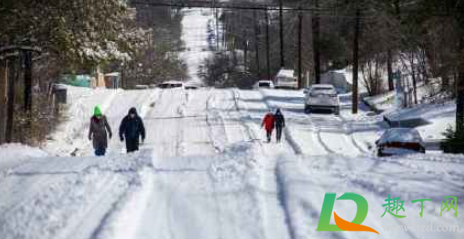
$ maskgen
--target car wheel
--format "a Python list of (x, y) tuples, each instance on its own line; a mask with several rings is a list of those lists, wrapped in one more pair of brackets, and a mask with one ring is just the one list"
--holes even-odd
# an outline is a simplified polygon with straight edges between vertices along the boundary
[(377, 153), (378, 158), (379, 157), (383, 157), (383, 154), (380, 148), (379, 150), (378, 148)]
[(311, 112), (311, 108), (309, 106), (305, 106), (304, 112), (307, 114), (309, 114)]
[(339, 107), (335, 107), (334, 110), (334, 114), (336, 115), (340, 115), (340, 111)]

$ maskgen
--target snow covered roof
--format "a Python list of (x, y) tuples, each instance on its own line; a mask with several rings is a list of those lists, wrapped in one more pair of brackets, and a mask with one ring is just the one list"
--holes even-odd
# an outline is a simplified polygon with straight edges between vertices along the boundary
[(423, 141), (422, 138), (419, 133), (416, 129), (408, 128), (393, 128), (384, 132), (384, 133), (379, 140), (379, 144), (391, 143), (392, 142), (410, 143), (412, 142), (417, 143), (421, 143), (422, 145)]
[(64, 84), (54, 84), (53, 87), (55, 90), (66, 90), (67, 88), (68, 87)]
[(161, 84), (182, 84), (185, 82), (179, 81), (172, 80), (168, 81), (165, 81)]
[(118, 72), (111, 72), (113, 73), (108, 73), (104, 75), (106, 76), (113, 77), (117, 77), (121, 74)]
[(282, 69), (278, 72), (277, 77), (290, 77), (290, 78), (294, 77), (294, 70), (284, 69)]

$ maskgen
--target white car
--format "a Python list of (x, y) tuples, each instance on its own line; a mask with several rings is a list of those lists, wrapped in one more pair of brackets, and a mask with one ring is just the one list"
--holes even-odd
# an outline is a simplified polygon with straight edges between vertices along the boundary
[(141, 90), (149, 89), (149, 86), (147, 85), (135, 85), (134, 89)]
[(275, 84), (275, 88), (279, 88), (296, 89), (298, 88), (298, 81), (296, 77), (294, 75), (294, 70), (282, 69), (278, 72), (278, 73), (274, 80)]
[(184, 82), (180, 81), (166, 81), (158, 85), (158, 87), (163, 89), (176, 88), (184, 88)]
[(266, 88), (270, 89), (274, 89), (274, 83), (272, 81), (268, 80), (260, 80), (254, 84), (253, 88), (255, 89)]
[(315, 110), (331, 110), (334, 114), (339, 115), (340, 111), (340, 104), (336, 89), (333, 85), (323, 84), (313, 84), (309, 89), (305, 89), (305, 113), (309, 113)]
[(187, 90), (195, 90), (199, 89), (199, 86), (194, 84), (190, 84), (188, 83), (184, 85), (184, 88)]

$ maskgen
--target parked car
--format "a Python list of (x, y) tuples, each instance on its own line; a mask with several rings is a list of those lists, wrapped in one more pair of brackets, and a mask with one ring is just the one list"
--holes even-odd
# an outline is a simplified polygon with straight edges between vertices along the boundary
[(162, 83), (157, 86), (162, 89), (177, 88), (184, 88), (184, 83), (180, 81), (166, 81)]
[(270, 80), (260, 80), (254, 84), (253, 88), (256, 89), (264, 88), (273, 89), (274, 87), (274, 83)]
[(305, 89), (305, 113), (309, 113), (315, 110), (331, 110), (334, 114), (339, 115), (340, 111), (340, 104), (336, 89), (333, 85), (323, 84), (313, 84), (309, 89)]
[(285, 69), (281, 69), (278, 73), (274, 80), (275, 88), (280, 88), (297, 89), (298, 87), (298, 81), (296, 77), (294, 75), (294, 70)]
[(188, 83), (184, 85), (184, 88), (187, 90), (195, 90), (199, 89), (199, 86), (192, 84), (188, 84)]
[(149, 89), (149, 86), (147, 85), (135, 85), (134, 89), (141, 90)]
[(422, 138), (419, 133), (416, 129), (408, 128), (393, 128), (388, 130), (383, 133), (379, 140), (376, 141), (377, 151), (377, 155), (380, 157), (399, 155), (411, 154), (416, 153), (426, 153), (425, 146)]

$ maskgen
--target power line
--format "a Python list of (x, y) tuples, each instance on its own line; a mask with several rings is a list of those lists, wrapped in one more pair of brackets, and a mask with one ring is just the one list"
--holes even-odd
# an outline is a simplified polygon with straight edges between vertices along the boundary
[[(214, 8), (242, 10), (256, 10), (279, 11), (280, 9), (278, 5), (267, 4), (247, 3), (239, 2), (241, 3), (221, 2), (204, 0), (192, 1), (180, 1), (176, 2), (172, 1), (148, 0), (133, 0), (130, 5), (137, 7), (139, 6), (154, 7), (189, 8)], [(292, 6), (284, 6), (282, 11), (291, 12), (304, 12), (319, 13), (319, 18), (339, 18), (356, 19), (356, 15), (340, 15), (339, 8), (341, 8), (336, 6), (326, 7), (306, 7), (299, 4)], [(377, 17), (377, 13), (366, 13), (373, 9), (371, 8), (360, 8), (361, 11), (365, 13), (359, 19), (371, 19)], [(444, 12), (439, 10), (437, 11), (425, 11), (430, 16), (450, 16), (449, 12)], [(403, 9), (402, 15), (407, 14), (417, 14), (423, 12), (422, 10), (414, 9)]]
[[(201, 1), (177, 2), (155, 2), (151, 0), (135, 0), (130, 3), (135, 6), (139, 6), (143, 5), (153, 7), (162, 7), (185, 8), (215, 8), (230, 9), (253, 10), (260, 10), (277, 11), (280, 9), (278, 5), (263, 4), (249, 3), (237, 3), (223, 2)], [(321, 8), (305, 7), (291, 6), (282, 7), (284, 11), (306, 11), (315, 12), (313, 11), (328, 12), (333, 11), (333, 8)]]

